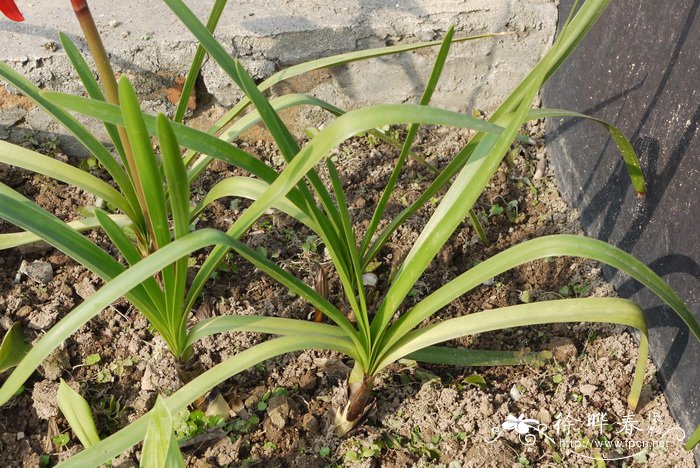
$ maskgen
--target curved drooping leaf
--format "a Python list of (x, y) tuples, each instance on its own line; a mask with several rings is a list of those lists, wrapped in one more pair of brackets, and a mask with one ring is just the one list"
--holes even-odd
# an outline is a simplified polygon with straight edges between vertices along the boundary
[(509, 248), (477, 265), (446, 284), (422, 300), (400, 318), (388, 330), (381, 345), (384, 350), (390, 347), (408, 332), (447, 304), (484, 282), (512, 268), (537, 259), (558, 256), (574, 256), (596, 260), (613, 267), (627, 274), (648, 288), (673, 308), (698, 339), (700, 339), (700, 326), (690, 311), (673, 289), (646, 265), (620, 249), (604, 242), (583, 236), (560, 234), (529, 240)]
[[(0, 250), (8, 249), (41, 241), (42, 239), (34, 233), (23, 231), (22, 232), (12, 233), (0, 234)], [(90, 217), (77, 220), (66, 223), (70, 228), (80, 232), (91, 230), (101, 226), (96, 217)], [(108, 215), (119, 227), (131, 226), (132, 222), (127, 215)]]
[(104, 167), (123, 192), (130, 204), (130, 210), (125, 211), (138, 223), (143, 221), (139, 214), (137, 198), (127, 174), (104, 146), (80, 122), (59, 106), (45, 98), (39, 88), (4, 63), (0, 61), (0, 77), (6, 80), (48, 113), (77, 138), (77, 140), (87, 148)]
[(523, 304), (475, 313), (451, 319), (410, 332), (397, 341), (371, 371), (373, 374), (393, 362), (409, 354), (433, 345), (460, 337), (491, 331), (538, 324), (570, 322), (591, 322), (614, 323), (632, 326), (640, 331), (639, 354), (628, 401), (630, 407), (634, 409), (637, 405), (644, 378), (644, 373), (648, 356), (648, 340), (646, 323), (642, 310), (634, 303), (625, 299), (611, 298), (586, 298), (582, 299), (570, 299)]
[(22, 168), (57, 180), (84, 190), (104, 200), (133, 218), (132, 210), (125, 197), (110, 185), (94, 176), (71, 165), (14, 144), (0, 140), (0, 163)]
[(631, 144), (624, 134), (616, 127), (604, 120), (595, 117), (580, 113), (561, 109), (552, 109), (544, 108), (542, 109), (533, 109), (529, 112), (528, 119), (532, 120), (536, 119), (560, 117), (572, 117), (590, 120), (599, 124), (608, 132), (615, 142), (622, 156), (632, 183), (636, 191), (640, 195), (646, 194), (646, 187), (639, 160)]

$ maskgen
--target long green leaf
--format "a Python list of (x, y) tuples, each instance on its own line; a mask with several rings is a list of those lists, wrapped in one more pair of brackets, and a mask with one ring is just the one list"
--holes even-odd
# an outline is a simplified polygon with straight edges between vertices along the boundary
[(642, 310), (634, 302), (616, 298), (587, 298), (583, 299), (571, 299), (524, 304), (485, 311), (447, 320), (438, 324), (425, 327), (410, 333), (401, 338), (371, 372), (373, 374), (393, 362), (409, 354), (432, 345), (464, 336), (491, 331), (538, 324), (572, 322), (591, 322), (614, 323), (632, 326), (640, 331), (639, 353), (635, 373), (628, 400), (630, 407), (634, 409), (637, 405), (644, 378), (644, 372), (648, 355), (648, 340), (646, 324)]
[[(363, 238), (361, 243), (360, 252), (364, 254), (375, 232), (384, 213), (385, 208), (394, 189), (419, 129), (419, 125), (413, 124), (408, 127), (408, 132), (396, 164), (384, 189)], [(454, 33), (454, 27), (451, 26), (444, 38), (436, 59), (429, 79), (420, 101), (420, 105), (428, 105), (441, 76), (449, 51)]]
[[(185, 82), (183, 86), (174, 119), (173, 120), (177, 122), (182, 122), (188, 106), (189, 99), (194, 89), (206, 52), (202, 46), (198, 45)], [(215, 0), (207, 22), (207, 29), (212, 33), (214, 33), (228, 0)]]
[[(344, 292), (352, 310), (353, 310), (358, 324), (365, 336), (369, 336), (369, 320), (366, 302), (366, 297), (364, 287), (362, 283), (362, 266), (358, 251), (356, 238), (354, 233), (346, 199), (344, 194), (340, 177), (334, 164), (330, 159), (326, 159), (327, 166), (337, 204), (338, 212), (340, 214), (341, 228), (341, 235), (350, 253), (352, 270), (351, 284), (356, 287), (348, 290), (344, 288)], [(359, 304), (355, 294), (355, 289), (356, 288), (359, 299)]]
[(347, 337), (347, 335), (341, 328), (337, 326), (294, 319), (260, 316), (218, 316), (198, 322), (189, 332), (188, 341), (188, 347), (192, 345), (203, 338), (215, 334), (227, 332), (254, 332), (284, 336), (291, 335), (307, 335), (341, 337)]
[(148, 225), (152, 228), (153, 239), (158, 249), (164, 246), (170, 241), (170, 235), (163, 182), (158, 163), (155, 156), (150, 138), (144, 122), (137, 97), (134, 90), (126, 76), (122, 76), (119, 82), (119, 99), (125, 126), (136, 164), (133, 175), (135, 184), (140, 183), (144, 196), (147, 208), (146, 216)]
[[(105, 212), (97, 208), (94, 213), (104, 231), (123, 256), (130, 266), (136, 264), (143, 258), (121, 227), (114, 222)], [(171, 334), (170, 329), (166, 327), (167, 323), (161, 319), (165, 311), (165, 303), (164, 294), (154, 277), (145, 279), (142, 286), (150, 298), (155, 307), (153, 311), (145, 310), (141, 312), (151, 321), (153, 326), (164, 338), (169, 345), (175, 343), (175, 337)]]
[(154, 407), (149, 414), (150, 414), (148, 426), (144, 439), (143, 449), (141, 454), (140, 467), (147, 468), (184, 468), (184, 462), (173, 431), (173, 422), (171, 413), (165, 404), (162, 396), (158, 395)]
[(571, 256), (587, 258), (602, 262), (627, 274), (648, 288), (671, 306), (689, 327), (695, 336), (700, 340), (700, 326), (687, 307), (670, 286), (648, 267), (634, 257), (618, 248), (599, 240), (575, 235), (551, 235), (527, 241), (512, 247), (490, 258), (457, 277), (425, 298), (392, 325), (386, 335), (382, 347), (386, 349), (392, 346), (403, 336), (434, 313), (457, 298), (486, 281), (512, 268), (537, 259), (559, 256)]
[(130, 203), (130, 209), (124, 212), (138, 223), (143, 221), (138, 208), (138, 202), (130, 180), (126, 173), (109, 152), (83, 125), (62, 108), (45, 98), (39, 88), (4, 63), (0, 61), (0, 76), (11, 84), (54, 118), (72, 134), (97, 158), (120, 188)]
[(100, 442), (100, 439), (89, 404), (83, 397), (69, 386), (61, 378), (57, 395), (57, 402), (59, 409), (78, 438), (84, 447), (88, 448)]
[[(306, 349), (324, 349), (337, 351), (342, 353), (353, 352), (352, 344), (346, 339), (324, 336), (315, 336), (310, 334), (306, 336), (290, 336), (273, 339), (254, 346), (230, 358), (191, 381), (168, 398), (165, 403), (171, 414), (181, 410), (211, 389), (232, 376), (272, 357)], [(73, 468), (94, 467), (107, 462), (143, 439), (152, 415), (149, 413), (89, 449), (79, 453), (59, 465), (64, 468)]]
[(551, 358), (551, 352), (547, 351), (535, 352), (513, 351), (500, 351), (484, 350), (465, 348), (458, 348), (430, 346), (408, 354), (406, 358), (425, 363), (469, 367), (515, 365), (532, 365), (543, 361), (543, 360)]
[(129, 215), (132, 214), (131, 207), (123, 195), (107, 183), (88, 173), (71, 165), (14, 144), (0, 140), (0, 162), (6, 164), (28, 170), (80, 188), (100, 198)]
[[(34, 233), (23, 231), (23, 232), (0, 234), (0, 250), (7, 249), (42, 241), (42, 239)], [(79, 232), (91, 230), (101, 226), (96, 217), (90, 217), (77, 220), (66, 223), (67, 226)], [(132, 221), (125, 215), (108, 215), (118, 226), (123, 227), (131, 225)]]
[(25, 342), (25, 338), (22, 328), (21, 322), (18, 321), (13, 323), (5, 335), (0, 345), (0, 373), (16, 366), (24, 357), (31, 348), (29, 344)]
[[(181, 238), (189, 233), (190, 220), (189, 203), (190, 189), (185, 166), (181, 157), (178, 141), (168, 120), (162, 113), (157, 116), (158, 135), (163, 159), (163, 166), (166, 178), (173, 221), (175, 239)], [(164, 289), (166, 296), (166, 307), (173, 333), (178, 337), (178, 342), (184, 344), (186, 340), (185, 323), (189, 312), (184, 309), (184, 304), (188, 265), (188, 258), (182, 258), (175, 263), (174, 276), (171, 281), (164, 277)], [(183, 346), (180, 353), (187, 348)]]
[(528, 120), (557, 117), (572, 117), (586, 119), (596, 122), (603, 126), (609, 133), (615, 142), (624, 160), (627, 170), (636, 192), (640, 195), (646, 194), (646, 187), (639, 160), (631, 144), (624, 134), (617, 128), (604, 120), (576, 112), (559, 109), (534, 109), (529, 112)]

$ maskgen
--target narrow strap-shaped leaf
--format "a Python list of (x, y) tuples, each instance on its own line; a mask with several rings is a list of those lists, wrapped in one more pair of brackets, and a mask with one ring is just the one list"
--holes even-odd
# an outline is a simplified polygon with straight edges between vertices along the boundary
[(0, 140), (0, 162), (13, 166), (22, 168), (57, 180), (84, 190), (98, 197), (127, 214), (132, 214), (131, 207), (125, 197), (110, 185), (98, 178), (78, 168), (26, 148), (4, 141)]
[[(173, 120), (177, 122), (182, 122), (188, 106), (188, 103), (194, 89), (206, 52), (202, 45), (198, 45), (185, 82), (183, 86), (174, 119)], [(228, 0), (215, 0), (207, 22), (207, 29), (212, 33), (214, 33)]]
[[(360, 252), (364, 255), (371, 239), (374, 235), (384, 213), (385, 208), (394, 189), (419, 129), (419, 124), (413, 124), (408, 127), (408, 132), (396, 164), (393, 169), (388, 182), (382, 193), (361, 243)], [(454, 26), (451, 26), (444, 38), (436, 59), (425, 89), (420, 101), (420, 105), (428, 105), (441, 76), (445, 62), (447, 58), (454, 33)]]
[[(181, 157), (180, 148), (176, 137), (168, 120), (162, 113), (157, 116), (158, 135), (163, 161), (163, 166), (166, 178), (173, 221), (175, 239), (182, 238), (190, 232), (190, 214), (189, 203), (190, 189), (185, 166)], [(164, 290), (166, 297), (166, 306), (173, 333), (178, 334), (178, 341), (182, 342), (186, 340), (185, 324), (189, 311), (184, 309), (184, 304), (188, 265), (188, 258), (184, 257), (175, 263), (174, 274), (172, 281), (167, 281), (164, 277)]]
[(617, 128), (604, 120), (595, 117), (580, 113), (561, 109), (544, 109), (533, 109), (529, 112), (528, 119), (531, 120), (543, 118), (562, 117), (572, 117), (586, 119), (596, 122), (603, 126), (609, 133), (615, 142), (622, 156), (632, 183), (636, 191), (640, 195), (646, 194), (646, 187), (640, 163), (632, 145), (623, 133)]
[(69, 425), (84, 447), (88, 448), (100, 442), (100, 440), (90, 407), (87, 401), (61, 379), (57, 394), (57, 403), (61, 412), (66, 419)]
[(158, 395), (156, 402), (153, 408), (149, 413), (149, 418), (148, 427), (145, 434), (143, 448), (141, 454), (140, 467), (147, 468), (184, 468), (184, 461), (173, 431), (173, 422), (171, 413), (165, 404), (162, 396)]
[(409, 354), (432, 345), (460, 337), (491, 331), (531, 325), (568, 322), (593, 322), (622, 324), (634, 327), (640, 331), (639, 354), (628, 401), (631, 408), (636, 408), (643, 383), (648, 351), (647, 327), (642, 310), (634, 302), (616, 298), (587, 298), (583, 299), (570, 299), (523, 304), (475, 313), (447, 320), (440, 323), (419, 329), (406, 335), (393, 346), (372, 371), (372, 375), (391, 363)]
[[(190, 214), (190, 221), (193, 221), (208, 206), (216, 200), (225, 197), (238, 197), (256, 200), (269, 188), (270, 184), (259, 179), (249, 177), (233, 176), (222, 180), (212, 187), (192, 211)], [(272, 207), (285, 213), (307, 226), (315, 232), (319, 232), (320, 228), (306, 212), (301, 210), (298, 206), (290, 202), (288, 198), (278, 198), (272, 206)]]
[[(42, 241), (40, 237), (31, 232), (23, 231), (23, 232), (0, 234), (0, 250), (7, 249)], [(101, 226), (96, 217), (90, 217), (77, 220), (66, 223), (67, 226), (79, 232), (91, 230)], [(118, 226), (123, 227), (132, 225), (132, 222), (127, 215), (114, 215), (108, 215)]]
[(457, 348), (434, 346), (430, 346), (414, 352), (407, 355), (406, 358), (425, 363), (469, 367), (492, 366), (515, 365), (531, 365), (542, 361), (551, 358), (551, 352), (547, 351), (537, 352), (513, 351), (499, 351), (475, 349), (456, 347)]
[(347, 337), (346, 333), (338, 326), (295, 319), (261, 316), (219, 316), (200, 321), (189, 330), (188, 347), (207, 336), (227, 332), (254, 332), (284, 336), (291, 335), (324, 335), (336, 337)]
[[(165, 400), (166, 405), (171, 414), (179, 411), (225, 380), (259, 363), (276, 356), (306, 349), (327, 349), (352, 354), (352, 345), (349, 340), (335, 337), (307, 335), (309, 336), (288, 336), (266, 341), (239, 353), (194, 379)], [(64, 468), (80, 468), (96, 466), (109, 462), (113, 458), (143, 439), (152, 415), (148, 413), (131, 424), (115, 433), (89, 449), (75, 455), (57, 466)]]
[[(263, 255), (239, 241), (231, 238), (229, 238), (227, 245), (266, 274), (306, 300), (313, 306), (320, 310), (341, 328), (348, 337), (352, 338), (359, 350), (365, 349), (360, 344), (357, 337), (357, 332), (348, 319), (335, 307), (326, 299), (295, 276), (283, 269)], [(361, 360), (366, 363), (366, 356), (363, 356)]]
[(25, 340), (24, 334), (22, 328), (21, 322), (18, 321), (13, 323), (3, 338), (0, 344), (0, 374), (17, 365), (27, 353), (31, 347)]
[[(97, 100), (106, 101), (101, 89), (92, 71), (81, 54), (76, 46), (66, 34), (59, 32), (59, 39), (67, 56), (71, 62), (88, 94), (92, 98)], [(124, 153), (124, 149), (117, 129), (114, 125), (107, 122), (103, 122), (112, 142), (120, 157), (123, 165), (127, 164)]]
[[(120, 226), (111, 219), (105, 212), (97, 207), (94, 212), (96, 218), (104, 231), (123, 256), (127, 263), (132, 266), (142, 260), (142, 256), (129, 238)], [(165, 305), (164, 294), (155, 279), (151, 277), (145, 280), (142, 285), (157, 310), (153, 311), (146, 310), (142, 311), (168, 343), (173, 343), (174, 339), (166, 325), (160, 318), (165, 311)]]
[(559, 256), (574, 256), (596, 260), (613, 267), (627, 274), (648, 288), (668, 304), (688, 326), (695, 336), (700, 340), (700, 326), (690, 311), (673, 289), (646, 265), (620, 249), (602, 241), (582, 236), (561, 234), (548, 236), (526, 241), (510, 248), (480, 263), (443, 286), (425, 298), (392, 325), (386, 335), (381, 347), (385, 349), (391, 346), (409, 331), (446, 305), (482, 283), (512, 268), (537, 259)]
[(150, 228), (156, 248), (160, 248), (166, 245), (170, 240), (170, 235), (163, 183), (158, 163), (155, 156), (150, 138), (143, 119), (137, 97), (128, 79), (124, 75), (119, 82), (119, 100), (121, 105), (122, 115), (136, 165), (132, 175), (135, 184), (141, 185), (146, 205), (144, 208), (146, 220)]
[(489, 246), (489, 242), (485, 232), (478, 215), (473, 208), (468, 212), (469, 219), (477, 234), (482, 243)]
[(0, 76), (7, 81), (49, 114), (68, 131), (76, 137), (78, 141), (88, 149), (104, 167), (120, 188), (129, 201), (131, 208), (124, 213), (129, 214), (137, 223), (144, 221), (139, 217), (138, 202), (135, 192), (131, 188), (131, 182), (126, 173), (109, 152), (85, 127), (66, 111), (43, 96), (41, 90), (21, 75), (4, 63), (0, 61)]
[[(344, 290), (349, 303), (365, 336), (369, 337), (369, 321), (364, 288), (362, 284), (362, 265), (357, 250), (357, 241), (353, 229), (347, 202), (344, 194), (340, 177), (334, 164), (330, 159), (326, 159), (328, 171), (340, 216), (342, 230), (341, 233), (351, 255), (351, 262), (353, 275), (352, 280), (353, 288), (349, 290)], [(357, 289), (359, 300), (359, 305), (355, 296), (355, 289)]]

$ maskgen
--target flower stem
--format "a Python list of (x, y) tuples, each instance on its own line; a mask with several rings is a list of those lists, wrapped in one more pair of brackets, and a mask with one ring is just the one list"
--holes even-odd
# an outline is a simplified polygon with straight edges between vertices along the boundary
[[(88, 45), (94, 61), (108, 101), (113, 104), (119, 105), (118, 85), (109, 58), (86, 0), (71, 0), (73, 8)], [(132, 180), (141, 209), (144, 215), (145, 221), (154, 241), (155, 237), (148, 215), (148, 209), (133, 153), (125, 128), (119, 125), (117, 129), (123, 146), (126, 159), (125, 163), (127, 171)]]

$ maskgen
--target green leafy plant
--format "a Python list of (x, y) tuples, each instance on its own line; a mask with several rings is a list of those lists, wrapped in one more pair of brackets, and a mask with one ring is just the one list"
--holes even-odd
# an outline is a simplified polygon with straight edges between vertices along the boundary
[[(107, 284), (66, 316), (27, 352), (0, 389), (0, 403), (6, 402), (54, 348), (113, 301), (124, 295), (148, 318), (183, 365), (190, 361), (193, 343), (206, 336), (221, 332), (252, 331), (281, 336), (250, 348), (208, 370), (184, 379), (186, 384), (137, 421), (66, 461), (65, 466), (97, 466), (145, 438), (144, 457), (173, 457), (172, 416), (229, 377), (274, 356), (304, 349), (332, 349), (356, 361), (349, 379), (348, 403), (336, 413), (336, 431), (342, 434), (359, 422), (371, 399), (375, 377), (390, 364), (405, 357), (423, 362), (473, 366), (526, 363), (540, 355), (435, 346), (458, 337), (499, 329), (554, 322), (608, 322), (628, 325), (640, 330), (640, 351), (628, 401), (631, 407), (637, 406), (648, 352), (645, 320), (638, 306), (624, 299), (590, 298), (531, 303), (480, 312), (426, 326), (420, 325), (456, 298), (502, 272), (535, 259), (564, 255), (592, 258), (626, 272), (667, 302), (700, 340), (700, 327), (680, 298), (653, 271), (623, 251), (602, 242), (580, 236), (560, 235), (531, 240), (510, 248), (477, 265), (430, 294), (393, 320), (407, 295), (416, 288), (416, 282), (459, 224), (469, 217), (478, 231), (480, 222), (471, 209), (515, 140), (528, 144), (529, 140), (517, 133), (525, 121), (555, 116), (588, 117), (571, 111), (530, 108), (539, 89), (580, 42), (608, 4), (603, 0), (587, 0), (568, 18), (552, 48), (488, 120), (428, 107), (454, 37), (451, 29), (441, 43), (399, 46), (345, 54), (293, 66), (256, 85), (241, 65), (224, 50), (207, 27), (200, 22), (181, 0), (164, 0), (206, 51), (247, 95), (206, 133), (141, 112), (131, 85), (123, 78), (118, 86), (118, 100), (104, 101), (94, 80), (84, 77), (90, 98), (41, 92), (7, 67), (0, 64), (0, 75), (52, 114), (81, 140), (107, 169), (120, 191), (84, 172), (4, 142), (0, 146), (0, 160), (74, 184), (98, 196), (119, 211), (111, 214), (96, 208), (94, 218), (66, 225), (7, 187), (0, 186), (0, 216), (29, 231), (0, 241), (6, 247), (42, 239), (72, 256), (106, 280)], [(442, 45), (420, 105), (379, 105), (347, 112), (311, 96), (290, 95), (268, 101), (262, 92), (283, 79), (324, 67), (435, 45)], [(201, 321), (187, 330), (186, 319), (202, 289), (231, 250), (308, 302), (334, 324), (260, 316), (222, 316)], [(271, 207), (287, 213), (316, 233), (329, 255), (353, 321), (335, 304), (267, 257), (238, 239)], [(376, 129), (401, 124), (409, 125), (399, 158), (364, 235), (356, 237), (340, 177), (328, 154), (348, 137), (368, 132), (391, 144), (397, 137)], [(422, 123), (474, 129), (476, 134), (417, 199), (379, 231), (388, 202)], [(377, 255), (400, 225), (445, 189), (431, 217), (398, 270), (389, 278), (376, 307), (368, 300), (369, 270)], [(336, 115), (337, 119), (317, 132), (302, 149), (278, 115), (278, 110), (299, 105), (315, 105)], [(260, 120), (272, 135), (287, 165), (279, 172), (228, 142)], [(189, 225), (209, 203), (227, 195), (253, 200), (226, 233), (208, 228), (190, 232)], [(189, 185), (215, 157), (252, 173), (253, 178), (233, 177), (218, 183), (193, 210), (189, 206)], [(614, 127), (599, 120), (618, 145), (636, 191), (642, 195), (646, 189), (637, 157), (627, 139)], [(68, 109), (104, 121), (124, 166), (113, 161), (107, 149), (69, 115)], [(105, 231), (130, 265), (127, 269), (76, 231), (100, 227)], [(189, 285), (185, 274), (190, 253), (215, 246)], [(324, 160), (332, 184), (327, 188), (314, 168)], [(157, 158), (150, 145), (150, 137), (158, 137), (162, 161)], [(121, 229), (126, 225), (137, 235), (134, 244)], [(76, 54), (70, 54), (79, 71), (87, 69)], [(181, 158), (180, 145), (189, 150)], [(137, 158), (128, 158), (128, 146)], [(256, 109), (242, 114), (252, 104)]]

